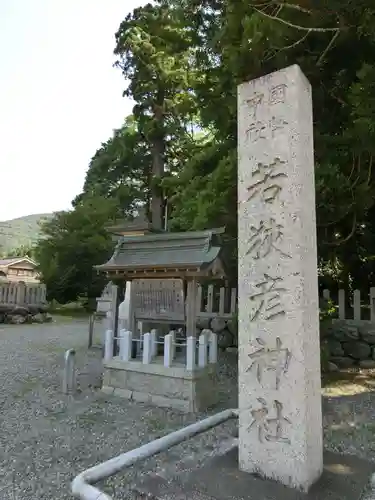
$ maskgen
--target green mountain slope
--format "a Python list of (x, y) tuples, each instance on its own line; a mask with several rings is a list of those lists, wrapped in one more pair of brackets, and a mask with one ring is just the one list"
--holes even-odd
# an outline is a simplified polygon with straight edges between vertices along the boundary
[(28, 245), (37, 241), (40, 236), (39, 222), (47, 218), (51, 218), (53, 214), (35, 214), (0, 222), (0, 254), (21, 246), (22, 245)]

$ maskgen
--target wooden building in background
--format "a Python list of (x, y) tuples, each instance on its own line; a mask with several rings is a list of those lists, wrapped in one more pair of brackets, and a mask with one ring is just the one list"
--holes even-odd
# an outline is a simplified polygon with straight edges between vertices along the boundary
[(10, 258), (0, 259), (0, 280), (4, 281), (19, 282), (21, 281), (27, 283), (38, 283), (40, 282), (37, 270), (37, 263), (28, 257), (16, 257)]

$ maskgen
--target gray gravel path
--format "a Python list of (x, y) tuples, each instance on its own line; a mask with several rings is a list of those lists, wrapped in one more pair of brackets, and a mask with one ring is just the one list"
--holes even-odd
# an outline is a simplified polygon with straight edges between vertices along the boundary
[[(2, 382), (0, 390), (0, 498), (5, 500), (70, 499), (70, 481), (82, 470), (191, 423), (207, 415), (186, 415), (173, 411), (151, 407), (103, 395), (99, 392), (101, 373), (101, 360), (99, 350), (87, 352), (87, 320), (58, 320), (52, 324), (36, 325), (0, 325), (0, 378)], [(331, 450), (352, 453), (375, 461), (375, 395), (371, 391), (359, 395), (336, 398), (324, 398), (325, 422), (325, 443)], [(101, 486), (116, 498), (132, 498), (126, 496), (127, 489), (141, 475), (152, 469), (167, 474), (169, 469), (187, 467), (191, 461), (203, 461), (219, 447), (231, 446), (237, 423), (229, 423), (196, 438), (108, 480)], [(220, 365), (220, 408), (236, 407), (236, 360), (232, 354), (222, 358)], [(79, 391), (73, 397), (61, 394), (61, 375), (64, 351), (69, 348), (77, 349), (77, 358)]]
[[(0, 378), (2, 382), (0, 392), (0, 498), (4, 500), (45, 499), (70, 499), (70, 481), (82, 470), (191, 423), (197, 420), (195, 416), (146, 406), (103, 395), (99, 392), (101, 372), (101, 360), (99, 350), (87, 352), (87, 321), (60, 320), (52, 324), (34, 325), (0, 325)], [(174, 466), (181, 456), (197, 459), (211, 452), (219, 442), (231, 438), (235, 427), (233, 423), (210, 432), (174, 449), (167, 456), (163, 454), (139, 467), (106, 482), (104, 486), (108, 492), (120, 497), (126, 489), (126, 485), (139, 474), (153, 468), (165, 467), (167, 460)], [(77, 358), (79, 392), (73, 396), (66, 396), (61, 393), (61, 377), (64, 351), (69, 348), (76, 348)], [(230, 383), (233, 378), (229, 368), (227, 382), (223, 384), (223, 406), (236, 406), (236, 402), (228, 399)]]

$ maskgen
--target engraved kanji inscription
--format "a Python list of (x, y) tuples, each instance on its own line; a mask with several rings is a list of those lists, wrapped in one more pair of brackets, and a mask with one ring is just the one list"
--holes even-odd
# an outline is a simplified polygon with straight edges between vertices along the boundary
[(278, 156), (271, 163), (267, 164), (259, 162), (252, 174), (253, 182), (247, 189), (249, 195), (247, 201), (249, 201), (259, 195), (263, 201), (267, 203), (272, 203), (279, 195), (282, 189), (281, 181), (288, 176), (279, 169), (287, 163), (281, 160)]
[(284, 257), (291, 258), (291, 256), (283, 251), (280, 247), (284, 236), (283, 231), (283, 226), (277, 223), (275, 219), (271, 217), (267, 220), (261, 220), (257, 226), (253, 225), (250, 228), (250, 234), (249, 247), (245, 255), (251, 255), (255, 259), (259, 259), (268, 256), (273, 251), (275, 251)]
[(287, 85), (285, 84), (281, 84), (271, 88), (270, 93), (269, 103), (272, 105), (274, 104), (281, 103), (285, 102), (286, 93)]
[(273, 116), (272, 117), (270, 121), (270, 125), (272, 138), (276, 137), (278, 133), (280, 133), (288, 123), (283, 117), (279, 117)]
[(267, 139), (267, 124), (261, 121), (257, 121), (253, 123), (252, 123), (248, 129), (246, 131), (247, 139), (251, 142), (256, 142), (261, 139)]
[(259, 319), (263, 319), (267, 320), (272, 319), (278, 316), (285, 315), (285, 311), (283, 306), (281, 294), (287, 290), (278, 284), (283, 280), (279, 277), (274, 278), (264, 272), (264, 280), (254, 286), (257, 291), (249, 297), (250, 301), (253, 305), (250, 315), (250, 322)]
[(257, 398), (257, 400), (261, 406), (259, 409), (251, 410), (251, 415), (253, 419), (248, 428), (249, 430), (253, 428), (257, 429), (258, 434), (258, 438), (261, 443), (265, 441), (290, 444), (290, 439), (285, 436), (285, 427), (291, 425), (292, 423), (290, 419), (284, 416), (283, 411), (283, 404), (276, 400), (273, 401), (274, 415), (273, 417), (268, 416), (270, 412), (266, 400), (262, 398)]
[(256, 340), (260, 348), (248, 355), (251, 361), (251, 363), (245, 372), (255, 372), (258, 383), (262, 383), (262, 379), (264, 372), (275, 372), (275, 388), (279, 389), (281, 377), (288, 371), (291, 355), (291, 351), (287, 348), (283, 347), (281, 339), (277, 336), (275, 347), (268, 347), (266, 343), (261, 338), (257, 338)]
[(249, 99), (245, 101), (248, 107), (251, 120), (256, 120), (258, 108), (260, 107), (263, 102), (264, 96), (264, 94), (258, 94)]

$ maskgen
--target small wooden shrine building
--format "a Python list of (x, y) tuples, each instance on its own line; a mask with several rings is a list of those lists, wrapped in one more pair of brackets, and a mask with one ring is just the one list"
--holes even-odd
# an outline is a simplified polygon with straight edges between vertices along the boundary
[(126, 282), (131, 281), (132, 285), (129, 327), (135, 333), (137, 322), (179, 324), (184, 325), (187, 336), (196, 336), (197, 296), (198, 284), (206, 280), (225, 279), (225, 273), (221, 254), (220, 235), (224, 232), (224, 228), (201, 231), (176, 233), (164, 232), (153, 232), (147, 222), (138, 222), (131, 228), (128, 224), (109, 227), (109, 231), (119, 238), (113, 255), (109, 261), (104, 264), (95, 266), (98, 271), (106, 274), (109, 280)]

